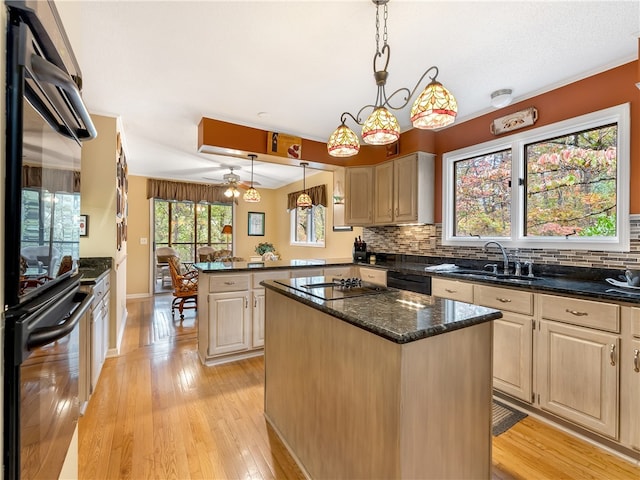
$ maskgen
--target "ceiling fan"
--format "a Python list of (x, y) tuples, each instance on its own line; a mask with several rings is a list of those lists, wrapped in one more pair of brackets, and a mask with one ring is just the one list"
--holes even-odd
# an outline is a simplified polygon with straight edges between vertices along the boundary
[[(236, 198), (240, 196), (240, 189), (246, 190), (250, 188), (249, 184), (242, 182), (240, 176), (233, 172), (236, 167), (230, 166), (221, 166), (221, 168), (228, 168), (230, 172), (224, 174), (221, 179), (217, 178), (203, 177), (204, 179), (220, 182), (218, 186), (226, 186), (227, 188), (224, 193), (228, 198)], [(254, 180), (253, 185), (260, 185), (260, 183)]]

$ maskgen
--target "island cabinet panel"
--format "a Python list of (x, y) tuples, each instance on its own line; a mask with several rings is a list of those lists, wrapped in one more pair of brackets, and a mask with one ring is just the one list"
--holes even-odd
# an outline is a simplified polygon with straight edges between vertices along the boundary
[(233, 292), (214, 294), (210, 294), (208, 299), (209, 327), (209, 355), (218, 355), (241, 351), (249, 348), (250, 316), (248, 292)]
[(265, 369), (265, 416), (309, 478), (325, 479), (384, 478), (438, 478), (491, 478), (491, 321), (404, 344), (395, 343), (267, 288), (266, 295)]
[(619, 336), (586, 328), (541, 319), (538, 349), (538, 364), (540, 407), (573, 422), (614, 439), (618, 439), (618, 420)]

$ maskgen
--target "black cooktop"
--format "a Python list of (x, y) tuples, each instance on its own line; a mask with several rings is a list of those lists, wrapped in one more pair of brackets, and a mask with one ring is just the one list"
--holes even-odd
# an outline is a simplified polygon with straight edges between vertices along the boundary
[(305, 277), (282, 280), (275, 280), (275, 282), (303, 293), (325, 300), (334, 300), (382, 293), (388, 290), (386, 287), (363, 281), (357, 278), (347, 279), (330, 279), (326, 277)]

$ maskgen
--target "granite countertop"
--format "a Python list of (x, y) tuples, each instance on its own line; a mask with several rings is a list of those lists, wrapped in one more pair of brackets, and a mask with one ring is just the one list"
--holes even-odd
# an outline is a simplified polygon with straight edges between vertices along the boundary
[(207, 262), (195, 263), (193, 266), (203, 273), (217, 273), (235, 271), (248, 271), (278, 269), (287, 269), (311, 267), (348, 266), (353, 265), (353, 258), (348, 258), (326, 259), (305, 259), (279, 260), (262, 262)]
[[(498, 310), (446, 299), (390, 288), (381, 293), (334, 300), (324, 300), (304, 293), (271, 280), (260, 282), (265, 288), (276, 291), (288, 297), (396, 343), (403, 344), (493, 320), (502, 317), (502, 313)], [(325, 277), (308, 277), (291, 281), (311, 283), (325, 280)]]
[[(375, 264), (359, 263), (359, 265), (385, 269), (405, 274), (420, 275), (427, 277), (440, 277), (489, 285), (545, 293), (582, 297), (588, 298), (592, 300), (605, 300), (640, 304), (640, 288), (621, 287), (612, 285), (604, 279), (609, 278), (623, 282), (624, 269), (613, 269), (574, 267), (546, 265), (534, 265), (535, 279), (529, 279), (525, 276), (518, 278), (499, 278), (490, 274), (482, 272), (483, 266), (488, 261), (471, 261), (464, 259), (440, 258), (429, 258), (427, 262), (416, 262), (394, 259), (379, 261)], [(443, 271), (426, 271), (425, 268), (434, 266), (439, 264), (454, 264), (458, 266), (454, 269)], [(474, 270), (478, 273), (469, 274)]]
[(78, 272), (82, 274), (81, 283), (83, 285), (91, 285), (96, 283), (108, 273), (112, 267), (112, 258), (108, 257), (85, 257), (80, 258)]

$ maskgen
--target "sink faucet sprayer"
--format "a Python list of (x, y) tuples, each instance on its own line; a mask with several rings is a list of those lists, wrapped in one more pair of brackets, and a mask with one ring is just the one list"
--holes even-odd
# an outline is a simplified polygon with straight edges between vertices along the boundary
[(485, 253), (487, 250), (488, 245), (493, 244), (497, 246), (500, 250), (502, 254), (503, 258), (504, 268), (504, 274), (507, 275), (509, 274), (509, 262), (507, 254), (504, 248), (499, 242), (495, 241), (490, 241), (485, 243), (483, 249)]

